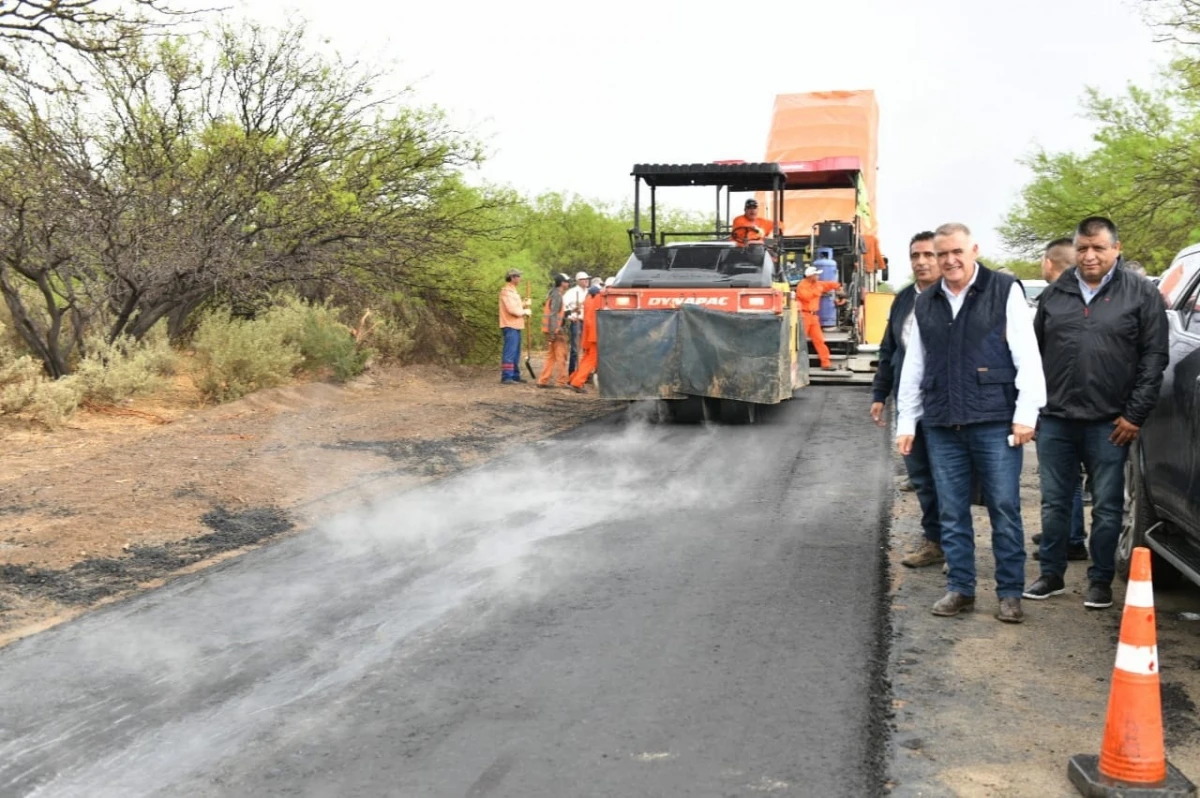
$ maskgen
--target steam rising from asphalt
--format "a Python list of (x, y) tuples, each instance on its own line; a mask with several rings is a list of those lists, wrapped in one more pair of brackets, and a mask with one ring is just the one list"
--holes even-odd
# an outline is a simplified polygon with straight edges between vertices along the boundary
[[(281, 744), (320, 724), (336, 694), (328, 692), (419, 650), (443, 624), (474, 625), (492, 623), (519, 603), (540, 600), (565, 578), (585, 578), (591, 566), (578, 547), (554, 545), (556, 537), (604, 534), (607, 527), (636, 519), (651, 532), (656, 519), (674, 512), (726, 506), (737, 492), (738, 473), (731, 463), (706, 456), (713, 430), (648, 425), (635, 419), (627, 425), (605, 427), (519, 448), (487, 466), (332, 520), (320, 528), (144, 598), (8, 649), (0, 668), (0, 795), (132, 797), (162, 790), (255, 744)], [(87, 760), (73, 760), (72, 750), (95, 751)], [(183, 593), (195, 594), (189, 602), (173, 600)], [(79, 668), (80, 650), (88, 666)]]

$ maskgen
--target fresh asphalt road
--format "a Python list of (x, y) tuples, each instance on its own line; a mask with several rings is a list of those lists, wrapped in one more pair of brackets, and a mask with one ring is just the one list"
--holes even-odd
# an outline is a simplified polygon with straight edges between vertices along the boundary
[(869, 394), (859, 388), (812, 385), (754, 427), (648, 425), (623, 416), (603, 420), (433, 485), (375, 505), (0, 650), (0, 796), (313, 796), (347, 798), (354, 796), (868, 796), (880, 793), (884, 697), (880, 687), (884, 533), (892, 481), (885, 433), (865, 422)]

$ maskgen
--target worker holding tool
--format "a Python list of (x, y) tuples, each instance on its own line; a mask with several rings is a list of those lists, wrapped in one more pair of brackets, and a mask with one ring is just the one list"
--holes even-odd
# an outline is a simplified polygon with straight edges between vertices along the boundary
[(549, 388), (551, 379), (557, 374), (557, 387), (568, 387), (567, 357), (569, 344), (569, 334), (565, 324), (564, 292), (570, 281), (566, 274), (557, 274), (554, 279), (554, 284), (543, 306), (542, 332), (546, 335), (548, 350), (545, 364), (537, 382), (539, 388)]
[(773, 225), (771, 221), (758, 218), (758, 201), (752, 198), (746, 200), (744, 207), (744, 213), (733, 220), (731, 227), (731, 240), (735, 242), (740, 246), (744, 246), (748, 243), (760, 243), (772, 233)]
[(821, 270), (813, 266), (805, 268), (804, 277), (796, 286), (796, 296), (800, 309), (806, 337), (812, 342), (820, 360), (821, 368), (825, 370), (833, 370), (830, 352), (825, 342), (818, 314), (820, 301), (824, 294), (841, 288), (841, 283), (834, 281), (822, 281), (818, 279)]
[(505, 284), (499, 293), (499, 324), (503, 339), (501, 384), (514, 384), (522, 382), (518, 367), (520, 356), (522, 330), (525, 328), (525, 318), (531, 315), (529, 300), (522, 300), (518, 288), (523, 274), (517, 269), (510, 269), (505, 276)]
[(600, 302), (601, 287), (597, 285), (591, 285), (588, 290), (588, 295), (583, 304), (583, 322), (581, 340), (582, 356), (578, 369), (571, 374), (570, 383), (573, 390), (578, 393), (586, 392), (585, 385), (595, 371), (598, 362), (596, 322), (596, 312)]

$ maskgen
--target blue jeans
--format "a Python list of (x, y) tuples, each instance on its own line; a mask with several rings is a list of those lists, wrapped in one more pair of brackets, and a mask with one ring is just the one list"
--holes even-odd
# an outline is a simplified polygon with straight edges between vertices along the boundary
[(1071, 522), (1069, 542), (1071, 546), (1081, 546), (1086, 545), (1086, 537), (1084, 525), (1083, 497), (1082, 478), (1080, 483), (1073, 493)]
[(1075, 501), (1082, 516), (1082, 498), (1072, 496), (1081, 489), (1079, 472), (1081, 462), (1090, 476), (1093, 501), (1090, 549), (1092, 563), (1087, 572), (1089, 581), (1109, 584), (1113, 581), (1115, 552), (1122, 525), (1125, 482), (1124, 468), (1129, 446), (1116, 446), (1108, 440), (1114, 428), (1110, 421), (1091, 422), (1071, 421), (1043, 416), (1040, 421), (1037, 442), (1042, 498), (1042, 535), (1039, 552), (1042, 574), (1062, 577), (1067, 569), (1066, 549), (1068, 541), (1064, 531), (1069, 529)]
[(568, 374), (573, 374), (576, 370), (579, 361), (582, 326), (582, 321), (569, 321), (570, 342), (569, 355)]
[(1001, 598), (1019, 598), (1023, 593), (1025, 556), (1023, 525), (1020, 510), (1020, 479), (1024, 448), (1008, 446), (1011, 423), (989, 422), (955, 427), (923, 426), (937, 492), (943, 549), (948, 566), (948, 590), (974, 597), (976, 584), (974, 532), (971, 513), (972, 479), (977, 478), (981, 485), (991, 524), (997, 594)]
[(903, 458), (910, 481), (914, 488), (922, 513), (921, 523), (924, 537), (934, 543), (941, 544), (941, 525), (939, 517), (937, 494), (922, 426), (918, 421), (911, 453)]
[(502, 362), (502, 382), (520, 382), (519, 366), (522, 330), (505, 327), (501, 328), (503, 339)]

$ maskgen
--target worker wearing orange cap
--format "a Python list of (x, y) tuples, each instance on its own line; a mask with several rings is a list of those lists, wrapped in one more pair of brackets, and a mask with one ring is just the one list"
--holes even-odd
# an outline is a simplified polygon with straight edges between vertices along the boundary
[(768, 220), (758, 218), (758, 201), (752, 198), (746, 200), (744, 207), (744, 213), (734, 219), (731, 225), (731, 239), (741, 246), (751, 243), (762, 242), (766, 236), (770, 235), (773, 229), (773, 223)]
[(834, 281), (819, 281), (820, 270), (812, 265), (805, 269), (805, 277), (796, 285), (796, 297), (800, 308), (806, 338), (812, 341), (818, 355), (822, 369), (833, 370), (830, 352), (825, 342), (818, 314), (820, 301), (824, 294), (841, 288), (841, 283)]
[(598, 363), (596, 320), (596, 312), (600, 302), (601, 287), (594, 285), (589, 287), (587, 296), (583, 304), (583, 321), (581, 338), (582, 356), (577, 370), (572, 373), (570, 379), (570, 384), (573, 390), (579, 393), (585, 392), (585, 385), (595, 371)]

